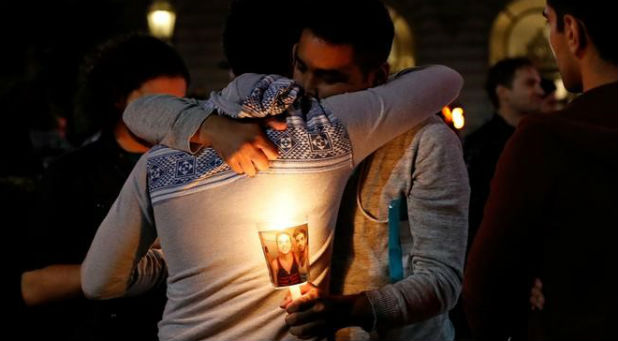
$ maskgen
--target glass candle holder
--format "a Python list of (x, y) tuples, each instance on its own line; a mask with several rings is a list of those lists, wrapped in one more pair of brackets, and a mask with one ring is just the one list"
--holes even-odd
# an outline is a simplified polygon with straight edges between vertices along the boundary
[(306, 283), (308, 279), (310, 271), (309, 250), (309, 231), (306, 218), (287, 222), (264, 222), (258, 223), (258, 232), (263, 253), (271, 282), (275, 288), (280, 289), (289, 288), (293, 300), (300, 297), (300, 286)]

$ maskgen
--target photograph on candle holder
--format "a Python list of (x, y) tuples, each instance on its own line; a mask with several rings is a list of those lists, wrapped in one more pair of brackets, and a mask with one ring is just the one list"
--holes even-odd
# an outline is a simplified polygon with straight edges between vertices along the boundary
[(307, 223), (304, 224), (282, 229), (265, 230), (259, 231), (259, 233), (262, 249), (270, 276), (271, 281), (275, 287), (286, 287), (307, 282), (310, 268), (309, 263), (309, 236)]

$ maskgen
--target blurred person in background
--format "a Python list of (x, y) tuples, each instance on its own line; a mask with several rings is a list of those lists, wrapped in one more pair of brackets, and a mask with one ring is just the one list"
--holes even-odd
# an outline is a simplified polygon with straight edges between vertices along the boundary
[(522, 57), (502, 59), (489, 69), (486, 82), (486, 91), (496, 111), (491, 120), (466, 137), (464, 141), (464, 155), (469, 175), (471, 191), (469, 218), (469, 224), (468, 245), (470, 245), (479, 226), (483, 215), (483, 209), (489, 193), (489, 186), (495, 170), (495, 166), (506, 143), (514, 132), (521, 119), (530, 114), (540, 114), (544, 93), (541, 87), (541, 76), (530, 60)]
[[(612, 3), (606, 1), (548, 0), (544, 10), (549, 29), (549, 41), (566, 89), (571, 93), (582, 93), (561, 111), (544, 115), (532, 115), (523, 119), (507, 144), (498, 163), (481, 225), (470, 251), (465, 275), (464, 300), (467, 316), (475, 336), (479, 339), (496, 340), (536, 339), (541, 340), (613, 340), (617, 338), (618, 300), (618, 251), (616, 247), (618, 219), (618, 186), (616, 176), (618, 169), (618, 53), (614, 39)], [(544, 303), (531, 315), (529, 295), (532, 286), (543, 291)], [(538, 285), (536, 278), (540, 278), (542, 286)]]
[(121, 117), (128, 100), (146, 94), (162, 93), (181, 97), (185, 95), (190, 77), (183, 60), (171, 46), (155, 38), (141, 35), (130, 35), (113, 39), (100, 46), (83, 64), (79, 81), (80, 87), (75, 99), (75, 111), (92, 124), (85, 130), (98, 128), (99, 132), (87, 144), (55, 160), (44, 173), (36, 204), (32, 209), (28, 243), (27, 264), (20, 278), (19, 292), (14, 293), (20, 297), (25, 324), (33, 327), (25, 329), (32, 339), (69, 340), (156, 340), (157, 326), (165, 301), (165, 284), (160, 285), (144, 296), (99, 302), (86, 300), (82, 294), (80, 280), (80, 265), (99, 225), (116, 197), (138, 158), (149, 149), (149, 145), (129, 132)]
[(547, 78), (541, 78), (541, 86), (544, 92), (543, 98), (541, 106), (541, 113), (549, 113), (560, 110), (563, 106), (561, 102), (558, 100), (556, 90), (557, 92), (557, 87), (553, 81)]

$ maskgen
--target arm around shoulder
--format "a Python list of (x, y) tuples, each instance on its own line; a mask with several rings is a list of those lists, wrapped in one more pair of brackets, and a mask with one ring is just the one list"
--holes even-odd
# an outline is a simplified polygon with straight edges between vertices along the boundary
[(346, 128), (354, 149), (354, 161), (356, 165), (368, 155), (395, 137), (416, 126), (431, 116), (441, 111), (443, 107), (449, 104), (458, 96), (463, 84), (463, 79), (456, 71), (448, 67), (440, 65), (433, 65), (424, 67), (409, 69), (403, 71), (393, 77), (384, 85), (362, 91), (335, 96), (325, 99), (324, 104), (336, 117), (340, 119)]
[(212, 112), (203, 102), (193, 99), (180, 98), (169, 95), (148, 95), (135, 100), (128, 105), (123, 114), (123, 121), (134, 134), (152, 144), (163, 144), (173, 148), (189, 152), (195, 152), (190, 145), (190, 140), (198, 131), (201, 125)]

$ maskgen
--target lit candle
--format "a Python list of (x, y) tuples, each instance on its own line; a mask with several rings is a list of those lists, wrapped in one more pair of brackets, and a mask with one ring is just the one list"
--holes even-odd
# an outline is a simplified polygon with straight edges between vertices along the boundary
[(262, 248), (271, 279), (272, 284), (277, 288), (288, 288), (293, 301), (301, 296), (300, 286), (306, 283), (309, 273), (309, 262), (308, 227), (306, 219), (288, 219), (264, 223), (258, 223), (258, 231)]

